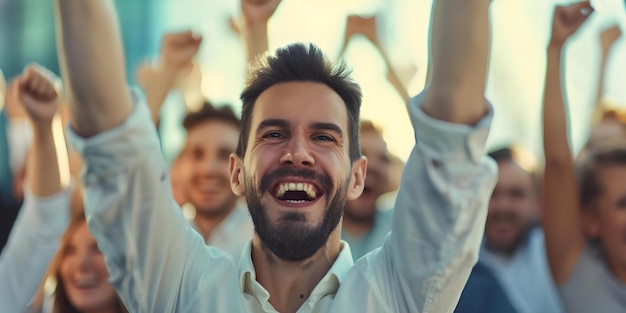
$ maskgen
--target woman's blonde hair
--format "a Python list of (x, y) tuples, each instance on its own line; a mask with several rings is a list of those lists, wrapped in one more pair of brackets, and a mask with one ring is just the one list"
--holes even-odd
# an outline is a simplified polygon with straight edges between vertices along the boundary
[[(73, 235), (79, 227), (83, 225), (86, 221), (82, 199), (82, 191), (80, 187), (76, 187), (73, 192), (70, 204), (71, 218), (67, 229), (61, 238), (58, 250), (50, 265), (37, 293), (35, 299), (33, 306), (33, 312), (40, 312), (43, 306), (46, 293), (46, 286), (51, 279), (56, 285), (54, 288), (53, 297), (54, 302), (53, 313), (79, 313), (80, 311), (73, 306), (67, 295), (63, 282), (60, 278), (60, 268), (64, 259), (65, 251), (70, 244)], [(119, 296), (116, 293), (115, 306), (117, 312), (128, 313)]]

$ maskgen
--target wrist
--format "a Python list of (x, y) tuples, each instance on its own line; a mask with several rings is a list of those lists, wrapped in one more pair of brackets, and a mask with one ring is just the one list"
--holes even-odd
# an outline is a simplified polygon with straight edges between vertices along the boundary
[(52, 136), (52, 120), (46, 121), (32, 121), (31, 119), (31, 123), (33, 131), (33, 138), (35, 141), (44, 140), (48, 138), (50, 136)]
[(556, 56), (560, 57), (562, 52), (563, 45), (562, 44), (550, 42), (549, 46), (548, 44), (547, 52), (548, 56)]
[(557, 52), (559, 52), (560, 53), (563, 47), (563, 41), (556, 40), (552, 39), (549, 43), (548, 47), (548, 51)]

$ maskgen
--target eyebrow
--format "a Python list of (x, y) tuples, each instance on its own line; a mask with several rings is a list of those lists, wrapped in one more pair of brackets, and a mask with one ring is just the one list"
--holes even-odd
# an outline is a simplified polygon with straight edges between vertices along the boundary
[[(322, 130), (331, 131), (337, 133), (339, 137), (343, 138), (343, 133), (342, 128), (338, 125), (334, 123), (320, 122), (314, 122), (308, 125), (310, 128), (316, 130)], [(266, 128), (273, 127), (277, 127), (285, 129), (289, 129), (290, 125), (288, 121), (284, 119), (268, 119), (259, 123), (257, 129), (257, 133)]]
[(332, 123), (320, 122), (314, 122), (309, 125), (310, 128), (317, 130), (325, 130), (335, 132), (339, 135), (339, 137), (343, 138), (343, 132), (340, 126), (336, 124)]
[(289, 128), (289, 124), (287, 120), (281, 119), (268, 119), (261, 122), (260, 122), (256, 130), (258, 132), (266, 128), (273, 127), (277, 127), (285, 129)]

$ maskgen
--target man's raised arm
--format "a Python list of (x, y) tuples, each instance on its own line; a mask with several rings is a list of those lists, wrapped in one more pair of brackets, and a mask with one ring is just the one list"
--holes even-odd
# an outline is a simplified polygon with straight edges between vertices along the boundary
[(415, 146), (406, 164), (394, 209), (392, 230), (379, 252), (365, 257), (365, 262), (357, 262), (356, 267), (368, 270), (366, 277), (372, 277), (371, 285), (389, 302), (387, 308), (397, 312), (453, 312), (472, 268), (476, 263), (485, 223), (488, 202), (496, 180), (496, 165), (485, 156), (485, 146), (491, 119), (490, 111), (484, 96), (489, 39), (488, 0), (438, 0), (435, 5), (432, 23), (432, 84), (420, 95), (409, 100), (408, 109), (415, 132)]
[(124, 121), (131, 111), (131, 101), (126, 82), (124, 57), (120, 32), (114, 6), (111, 1), (99, 0), (55, 0), (57, 19), (57, 37), (60, 63), (71, 112), (71, 125), (76, 134), (86, 137), (94, 135), (119, 125)]
[(73, 146), (83, 157), (85, 164), (83, 175), (85, 210), (90, 230), (104, 256), (109, 274), (109, 280), (130, 312), (219, 312), (239, 312), (240, 301), (227, 302), (226, 294), (236, 294), (238, 289), (235, 264), (224, 253), (206, 246), (203, 239), (190, 228), (173, 198), (166, 165), (161, 154), (161, 146), (148, 108), (142, 96), (127, 89), (119, 27), (112, 0), (57, 0), (58, 44), (66, 88), (70, 89), (72, 118), (69, 136)]
[(431, 29), (430, 57), (432, 61), (432, 79), (424, 100), (423, 110), (429, 115), (438, 119), (455, 123), (473, 125), (486, 115), (488, 109), (484, 98), (490, 42), (488, 8), (490, 0), (440, 0), (435, 2), (432, 16)]

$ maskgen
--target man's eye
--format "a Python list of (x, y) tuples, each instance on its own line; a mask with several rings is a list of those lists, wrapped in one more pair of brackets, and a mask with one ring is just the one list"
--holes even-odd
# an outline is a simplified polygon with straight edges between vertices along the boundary
[(279, 132), (268, 132), (262, 137), (265, 139), (281, 139), (286, 137), (281, 133)]
[(321, 134), (319, 135), (314, 136), (314, 139), (319, 141), (323, 141), (334, 142), (336, 141), (333, 137), (328, 135)]

